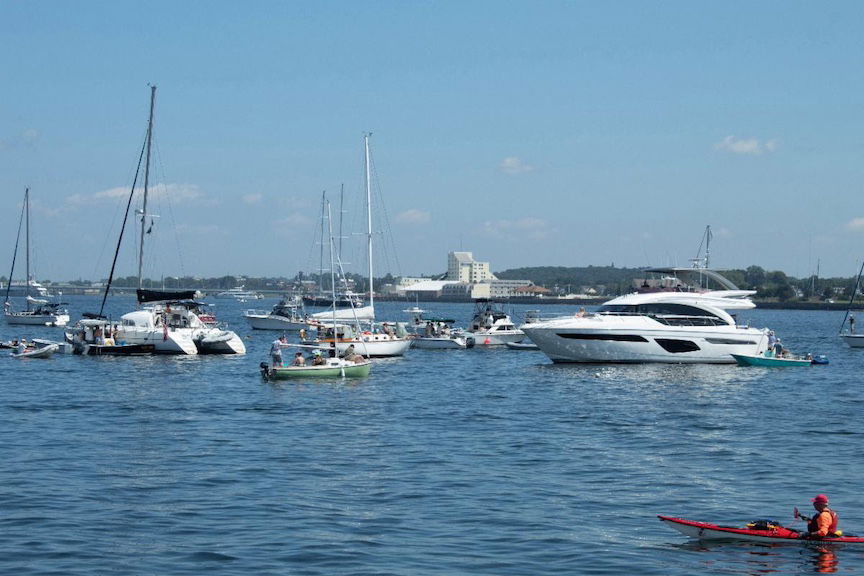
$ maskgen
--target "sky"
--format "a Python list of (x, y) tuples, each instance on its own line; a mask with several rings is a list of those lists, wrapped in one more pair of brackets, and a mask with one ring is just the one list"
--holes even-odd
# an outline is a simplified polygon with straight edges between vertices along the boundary
[[(686, 266), (697, 255), (706, 225), (711, 226), (710, 267), (722, 269), (756, 265), (797, 277), (854, 277), (864, 256), (864, 106), (863, 2), (731, 1), (435, 1), (303, 2), (299, 1), (0, 1), (0, 187), (6, 207), (0, 214), (0, 262), (11, 263), (25, 187), (31, 190), (32, 268), (40, 281), (107, 278), (146, 131), (151, 84), (158, 86), (150, 180), (151, 233), (145, 237), (145, 276), (291, 276), (319, 270), (322, 192), (332, 201), (347, 271), (363, 272), (363, 135), (369, 132), (373, 161), (375, 273), (415, 276), (445, 273), (448, 251), (469, 251), (497, 271), (528, 266)], [(132, 223), (122, 241), (116, 274), (136, 275), (138, 221)]]

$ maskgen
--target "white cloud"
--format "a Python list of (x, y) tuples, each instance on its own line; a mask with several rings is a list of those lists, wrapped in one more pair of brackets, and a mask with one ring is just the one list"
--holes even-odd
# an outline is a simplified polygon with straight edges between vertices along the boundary
[(716, 150), (745, 155), (759, 155), (776, 151), (778, 145), (778, 141), (773, 139), (762, 142), (758, 139), (753, 138), (747, 139), (740, 139), (730, 135), (725, 138), (714, 146)]
[(519, 157), (508, 157), (503, 159), (499, 165), (499, 170), (507, 174), (519, 174), (533, 171), (534, 167), (524, 162)]
[[(191, 184), (156, 184), (148, 189), (148, 195), (150, 199), (155, 200), (168, 197), (172, 203), (178, 204), (193, 201), (200, 201), (204, 196), (197, 185)], [(128, 196), (130, 188), (116, 187), (89, 194), (76, 194), (66, 197), (66, 203), (74, 205), (83, 205), (103, 201), (114, 201), (118, 198), (123, 198)], [(143, 193), (143, 187), (136, 189), (136, 194)]]
[(252, 194), (243, 195), (242, 199), (245, 204), (250, 205), (260, 204), (262, 200), (262, 195), (259, 193)]
[(864, 217), (856, 217), (851, 220), (846, 224), (846, 228), (853, 231), (859, 231), (864, 230)]
[(522, 240), (526, 239), (537, 240), (545, 239), (554, 231), (547, 222), (541, 219), (533, 217), (527, 217), (513, 221), (504, 219), (493, 221), (487, 221), (483, 223), (483, 230), (487, 235), (498, 238), (509, 238)]
[(396, 222), (407, 224), (415, 224), (426, 223), (430, 221), (431, 217), (430, 213), (416, 209), (410, 209), (401, 213), (396, 216)]

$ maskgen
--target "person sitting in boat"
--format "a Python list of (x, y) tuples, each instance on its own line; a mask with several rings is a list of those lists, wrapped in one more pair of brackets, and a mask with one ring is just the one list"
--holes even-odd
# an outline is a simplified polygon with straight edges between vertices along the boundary
[(432, 337), (434, 332), (433, 328), (432, 323), (431, 321), (428, 321), (425, 328), (425, 336), (428, 337)]
[(23, 337), (18, 340), (17, 349), (17, 353), (19, 354), (23, 354), (26, 350), (27, 348), (25, 339)]
[(297, 351), (295, 355), (294, 359), (292, 363), (293, 366), (305, 366), (305, 359), (302, 353), (302, 352)]
[(356, 363), (361, 363), (365, 361), (365, 359), (362, 355), (355, 352), (354, 346), (352, 343), (346, 350), (343, 356), (345, 360)]
[(312, 365), (317, 366), (326, 364), (326, 361), (322, 354), (320, 350), (317, 349), (312, 352)]
[(828, 507), (828, 497), (823, 494), (819, 494), (811, 500), (817, 514), (808, 519), (804, 516), (801, 517), (808, 521), (806, 537), (819, 539), (820, 538), (838, 536), (838, 517), (836, 513)]

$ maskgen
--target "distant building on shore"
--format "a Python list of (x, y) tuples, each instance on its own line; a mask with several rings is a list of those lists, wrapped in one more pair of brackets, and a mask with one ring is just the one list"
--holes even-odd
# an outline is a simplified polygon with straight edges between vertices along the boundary
[(480, 298), (503, 299), (515, 297), (540, 296), (549, 290), (536, 286), (529, 280), (500, 280), (492, 273), (489, 262), (479, 262), (474, 260), (472, 252), (460, 252), (448, 253), (448, 267), (446, 276), (444, 280), (421, 279), (404, 279), (400, 281), (397, 290), (403, 291), (408, 298), (433, 298), (476, 299)]

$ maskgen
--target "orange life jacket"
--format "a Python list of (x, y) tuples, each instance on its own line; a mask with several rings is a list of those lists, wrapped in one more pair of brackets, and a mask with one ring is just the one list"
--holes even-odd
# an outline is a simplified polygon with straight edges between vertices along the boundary
[(815, 532), (819, 530), (818, 519), (822, 514), (828, 513), (831, 517), (831, 523), (828, 530), (827, 536), (833, 536), (837, 532), (838, 524), (838, 514), (829, 508), (825, 508), (822, 512), (815, 514), (810, 520), (808, 524), (808, 532)]

